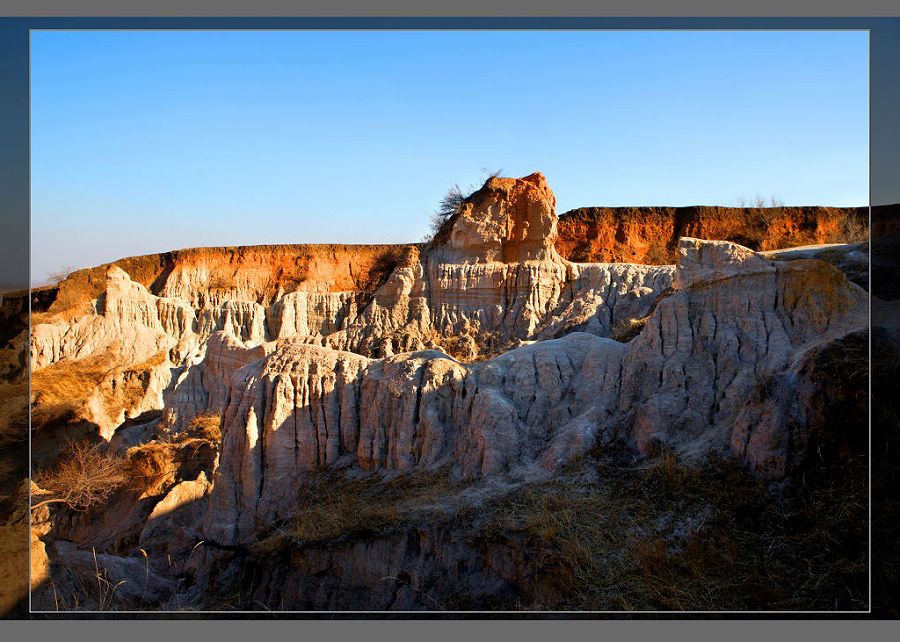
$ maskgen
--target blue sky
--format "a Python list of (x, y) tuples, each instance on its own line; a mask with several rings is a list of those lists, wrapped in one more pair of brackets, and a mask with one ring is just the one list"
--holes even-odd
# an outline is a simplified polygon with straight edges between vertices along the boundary
[(187, 247), (271, 243), (390, 243), (422, 240), (432, 212), (451, 184), (475, 184), (485, 167), (515, 177), (542, 170), (557, 196), (559, 213), (579, 206), (736, 204), (741, 197), (774, 196), (787, 204), (864, 205), (868, 199), (868, 32), (426, 31), (32, 31), (31, 40), (32, 282), (44, 283), (47, 272), (68, 264), (83, 268), (128, 256)]

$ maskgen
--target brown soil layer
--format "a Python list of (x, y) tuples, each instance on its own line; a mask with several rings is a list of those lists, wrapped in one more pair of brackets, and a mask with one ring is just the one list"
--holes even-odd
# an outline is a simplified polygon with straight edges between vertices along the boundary
[[(83, 308), (104, 290), (107, 270), (112, 264), (120, 267), (136, 282), (143, 284), (155, 295), (161, 295), (170, 274), (175, 270), (205, 269), (215, 281), (206, 285), (213, 289), (219, 280), (226, 286), (238, 270), (248, 280), (259, 303), (269, 304), (279, 288), (284, 292), (303, 290), (323, 292), (356, 291), (370, 291), (379, 286), (385, 271), (390, 270), (409, 253), (417, 251), (414, 244), (393, 245), (286, 244), (231, 247), (192, 248), (120, 259), (112, 263), (74, 272), (59, 286), (58, 292), (48, 307), (33, 307), (33, 311), (61, 314), (84, 314)], [(41, 287), (40, 292), (58, 289)]]
[(814, 244), (856, 242), (866, 240), (868, 233), (868, 207), (850, 208), (814, 207), (742, 208), (710, 206), (685, 207), (591, 207), (572, 210), (560, 216), (556, 249), (566, 259), (581, 262), (629, 262), (651, 264), (670, 264), (676, 262), (678, 238), (685, 236), (713, 240), (728, 240), (758, 251)]

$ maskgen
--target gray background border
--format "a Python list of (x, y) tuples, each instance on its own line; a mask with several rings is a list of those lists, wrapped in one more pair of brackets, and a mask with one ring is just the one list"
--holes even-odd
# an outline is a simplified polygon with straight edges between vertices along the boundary
[[(562, 1), (550, 4), (525, 0), (512, 4), (462, 0), (446, 6), (424, 7), (418, 2), (388, 0), (374, 6), (361, 2), (335, 2), (318, 7), (300, 7), (284, 0), (259, 0), (248, 7), (232, 0), (224, 0), (211, 7), (201, 2), (160, 0), (152, 4), (83, 0), (77, 7), (63, 0), (35, 0), (9, 8), (3, 4), (2, 16), (30, 16), (19, 20), (0, 20), (0, 160), (0, 213), (4, 231), (0, 240), (0, 277), (15, 275), (25, 262), (27, 276), (27, 197), (27, 171), (27, 147), (22, 115), (27, 128), (27, 95), (21, 94), (21, 35), (23, 29), (64, 27), (70, 20), (31, 19), (35, 16), (420, 16), (549, 16), (548, 27), (559, 16), (770, 16), (805, 16), (791, 20), (741, 21), (744, 27), (760, 28), (763, 22), (795, 29), (818, 23), (818, 28), (870, 28), (872, 32), (872, 172), (873, 204), (900, 202), (900, 140), (896, 120), (900, 110), (900, 20), (854, 18), (820, 22), (811, 16), (899, 16), (900, 8), (895, 2), (759, 2), (744, 6), (723, 6), (717, 2), (653, 2), (607, 3)], [(319, 621), (266, 623), (264, 635), (285, 635), (295, 639), (317, 635), (392, 638), (407, 636), (458, 640), (460, 635), (477, 631), (486, 637), (543, 638), (561, 632), (600, 637), (604, 634), (695, 639), (700, 636), (756, 639), (774, 629), (789, 636), (844, 639), (850, 634), (884, 634), (897, 628), (895, 622), (742, 622), (730, 621), (696, 622), (546, 621), (512, 622), (353, 621), (329, 622)], [(105, 622), (100, 630), (93, 622), (30, 622), (29, 633), (96, 639), (94, 632), (140, 639), (176, 631), (180, 635), (241, 639), (260, 634), (254, 622), (174, 621), (170, 622)], [(112, 27), (117, 20), (83, 20), (77, 28)], [(689, 21), (660, 19), (653, 24), (684, 28)], [(14, 622), (0, 622), (0, 632), (25, 632)], [(720, 21), (703, 20), (709, 26)]]

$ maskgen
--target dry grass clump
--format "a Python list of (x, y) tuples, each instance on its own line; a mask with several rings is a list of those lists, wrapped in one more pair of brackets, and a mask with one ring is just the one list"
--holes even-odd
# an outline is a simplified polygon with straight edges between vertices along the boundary
[(827, 242), (850, 243), (857, 243), (869, 240), (869, 225), (866, 219), (849, 214), (840, 221), (836, 235)]
[(289, 525), (275, 535), (257, 543), (253, 548), (258, 553), (269, 551), (283, 544), (287, 538), (296, 543), (309, 543), (332, 539), (344, 535), (379, 531), (386, 528), (418, 523), (444, 514), (450, 504), (450, 497), (462, 488), (461, 483), (453, 481), (445, 468), (434, 472), (419, 472), (385, 480), (380, 477), (349, 479), (340, 471), (324, 471), (310, 478), (301, 488), (296, 500), (295, 509)]
[[(92, 356), (76, 360), (62, 360), (32, 373), (31, 380), (31, 428), (35, 431), (55, 425), (77, 422), (83, 419), (81, 412), (84, 404), (109, 375), (118, 370), (111, 350), (100, 356)], [(119, 374), (123, 385), (115, 387), (115, 394), (104, 397), (104, 406), (109, 416), (115, 416), (124, 408), (134, 407), (146, 392), (147, 374), (167, 360), (167, 352), (163, 350), (156, 353), (144, 361), (122, 368)]]
[(165, 491), (172, 485), (184, 479), (194, 479), (201, 470), (210, 475), (218, 444), (204, 438), (200, 438), (181, 433), (168, 440), (158, 440), (128, 449), (126, 454), (130, 487), (144, 496), (155, 496)]
[(333, 474), (321, 474), (303, 487), (297, 499), (297, 509), (290, 530), (291, 536), (297, 540), (310, 541), (329, 539), (349, 532), (370, 531), (399, 524), (405, 520), (419, 520), (429, 507), (434, 507), (458, 487), (445, 471), (402, 475), (387, 481), (375, 479), (341, 479)]
[(151, 372), (169, 360), (167, 350), (160, 350), (145, 360), (109, 373), (114, 375), (118, 384), (111, 388), (103, 388), (103, 405), (108, 416), (114, 417), (124, 410), (128, 410), (136, 407), (147, 392)]
[(464, 327), (450, 334), (444, 335), (434, 331), (422, 341), (431, 348), (439, 349), (449, 356), (463, 363), (475, 363), (487, 360), (503, 354), (523, 344), (518, 338), (505, 336), (501, 333), (483, 331), (475, 325), (466, 322)]
[(622, 343), (626, 343), (638, 336), (649, 318), (649, 315), (642, 318), (621, 319), (611, 329), (612, 334), (611, 338)]
[(205, 440), (212, 443), (219, 443), (222, 437), (221, 428), (221, 416), (219, 412), (213, 411), (206, 411), (199, 414), (192, 420), (187, 429), (186, 436)]
[(173, 485), (184, 479), (194, 479), (202, 471), (211, 475), (220, 440), (218, 415), (211, 413), (203, 413), (194, 420), (186, 432), (165, 434), (150, 442), (129, 448), (125, 453), (128, 467), (129, 487), (142, 496), (155, 496), (164, 492)]
[[(297, 496), (296, 512), (290, 522), (249, 548), (262, 560), (289, 547), (299, 551), (310, 545), (330, 545), (349, 539), (392, 537), (410, 528), (457, 532), (484, 560), (517, 558), (516, 603), (498, 603), (498, 608), (576, 610), (835, 610), (867, 608), (867, 515), (865, 462), (854, 461), (826, 485), (800, 486), (778, 497), (733, 461), (712, 456), (693, 466), (664, 451), (641, 465), (620, 466), (595, 454), (573, 464), (557, 479), (520, 485), (505, 493), (477, 501), (443, 470), (427, 475), (416, 473), (384, 481), (374, 477), (348, 479), (343, 471), (324, 472), (311, 477)], [(445, 604), (466, 604), (467, 595), (434, 594)]]
[(179, 445), (171, 443), (161, 443), (157, 442), (129, 448), (126, 454), (128, 462), (130, 486), (135, 490), (140, 491), (149, 496), (156, 495), (164, 488), (173, 483), (178, 469), (178, 457)]
[(31, 422), (32, 430), (37, 431), (52, 424), (65, 423), (79, 419), (79, 411), (86, 399), (114, 367), (111, 354), (98, 357), (90, 357), (78, 360), (63, 360), (32, 373), (31, 378), (31, 393), (32, 397)]

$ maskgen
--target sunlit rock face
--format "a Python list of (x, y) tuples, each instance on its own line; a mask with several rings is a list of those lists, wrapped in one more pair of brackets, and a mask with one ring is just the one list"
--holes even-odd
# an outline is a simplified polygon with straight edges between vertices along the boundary
[[(455, 461), (461, 475), (483, 475), (539, 463), (547, 471), (581, 453), (592, 443), (625, 439), (643, 453), (665, 444), (686, 451), (727, 450), (745, 459), (762, 476), (786, 475), (793, 456), (782, 435), (785, 412), (740, 410), (761, 378), (790, 370), (812, 346), (833, 341), (864, 324), (864, 292), (819, 260), (776, 262), (732, 242), (681, 239), (678, 266), (569, 263), (555, 254), (555, 197), (538, 172), (520, 179), (493, 178), (466, 200), (451, 221), (450, 234), (428, 252), (409, 254), (374, 292), (290, 292), (267, 306), (252, 300), (215, 301), (175, 288), (183, 297), (157, 297), (115, 265), (107, 269), (105, 288), (81, 317), (33, 326), (32, 368), (113, 352), (125, 366), (162, 354), (142, 377), (140, 395), (123, 395), (126, 369), (111, 373), (83, 409), (108, 439), (124, 419), (160, 408), (164, 430), (181, 430), (202, 411), (227, 412), (229, 434), (222, 464), (246, 460), (235, 483), (252, 491), (260, 508), (241, 512), (267, 514), (278, 498), (267, 499), (264, 478), (290, 476), (290, 469), (307, 470), (349, 460), (363, 468), (406, 470)], [(298, 414), (287, 460), (274, 438), (259, 446), (251, 434), (277, 434), (288, 415)], [(628, 345), (607, 340), (617, 323), (647, 316), (643, 331)], [(261, 393), (262, 381), (279, 382), (272, 392)]]
[(731, 243), (683, 239), (674, 293), (661, 299), (637, 339), (625, 344), (579, 331), (516, 349), (488, 361), (466, 365), (434, 350), (371, 360), (348, 353), (285, 342), (265, 358), (243, 367), (230, 379), (223, 456), (207, 522), (208, 536), (236, 542), (286, 510), (302, 472), (338, 465), (354, 465), (362, 469), (405, 472), (451, 465), (456, 474), (468, 478), (501, 474), (533, 477), (552, 473), (595, 446), (626, 442), (642, 453), (663, 447), (697, 459), (710, 452), (739, 457), (763, 478), (781, 478), (804, 460), (808, 436), (795, 413), (778, 413), (774, 398), (748, 409), (761, 379), (779, 377), (786, 380), (784, 394), (809, 397), (811, 382), (791, 376), (810, 353), (866, 326), (866, 294), (832, 267), (818, 261), (777, 263)]
[[(224, 341), (243, 350), (286, 339), (374, 357), (438, 348), (466, 361), (485, 359), (528, 341), (557, 338), (575, 330), (608, 337), (617, 321), (644, 316), (657, 295), (673, 283), (674, 267), (619, 264), (580, 264), (563, 261), (553, 249), (556, 222), (555, 197), (540, 173), (522, 179), (492, 178), (466, 202), (456, 218), (450, 238), (427, 253), (404, 253), (377, 291), (328, 291), (319, 281), (309, 281), (314, 290), (281, 293), (267, 306), (250, 296), (261, 279), (258, 252), (242, 257), (252, 263), (249, 276), (239, 278), (237, 291), (212, 278), (225, 272), (207, 256), (193, 257), (168, 271), (158, 297), (116, 265), (107, 268), (103, 289), (87, 305), (85, 313), (67, 320), (60, 314), (33, 326), (31, 348), (33, 370), (104, 354), (123, 367), (156, 358), (139, 400), (124, 399), (114, 377), (97, 391), (83, 412), (109, 439), (121, 421), (151, 410), (163, 410), (163, 425), (169, 430), (183, 429), (200, 411), (221, 410), (229, 369), (218, 368)], [(317, 276), (338, 272), (329, 260)], [(289, 263), (279, 255), (279, 271)]]
[[(107, 548), (102, 558), (127, 581), (159, 584), (136, 599), (163, 600), (171, 579), (188, 580), (198, 601), (210, 596), (217, 576), (232, 573), (223, 560), (260, 543), (296, 516), (298, 498), (315, 473), (390, 483), (399, 475), (446, 477), (457, 487), (480, 498), (532, 481), (563, 478), (581, 457), (613, 453), (628, 463), (665, 450), (685, 461), (702, 461), (711, 453), (737, 459), (762, 480), (797, 478), (831, 448), (859, 452), (860, 439), (827, 416), (845, 389), (841, 371), (866, 344), (867, 294), (830, 264), (807, 258), (780, 261), (733, 242), (680, 238), (677, 264), (575, 263), (558, 255), (556, 200), (541, 173), (522, 178), (493, 178), (464, 202), (434, 243), (387, 255), (372, 246), (305, 248), (305, 259), (269, 248), (210, 248), (153, 262), (127, 260), (75, 281), (32, 327), (32, 370), (101, 372), (78, 413), (117, 451), (156, 438), (151, 447), (178, 451), (178, 476), (145, 496), (120, 499), (96, 522), (84, 517), (57, 522), (55, 564), (81, 570), (87, 541)], [(502, 576), (519, 577), (531, 566), (518, 549), (499, 542), (478, 550), (452, 531), (431, 535), (413, 528), (376, 540), (345, 538), (262, 569), (265, 574), (304, 567), (303, 577), (370, 578), (350, 606), (415, 604), (379, 590), (379, 581), (416, 563), (475, 595), (492, 596)], [(337, 582), (323, 594), (288, 587), (292, 602), (312, 607), (349, 600), (346, 586)], [(196, 418), (210, 419), (222, 438), (191, 435)], [(136, 544), (146, 557), (138, 561), (106, 554)], [(485, 561), (497, 577), (458, 570)], [(450, 509), (450, 494), (433, 499)]]
[(495, 262), (510, 263), (548, 260), (557, 256), (554, 249), (557, 233), (556, 198), (541, 172), (519, 179), (491, 177), (482, 188), (464, 202), (451, 228), (447, 255), (461, 261), (487, 263)]

